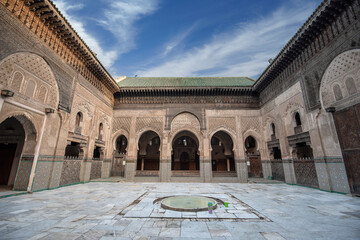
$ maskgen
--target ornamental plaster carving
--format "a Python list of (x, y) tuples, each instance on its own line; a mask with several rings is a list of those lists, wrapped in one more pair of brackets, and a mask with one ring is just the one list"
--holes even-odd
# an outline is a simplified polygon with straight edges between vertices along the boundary
[(131, 117), (123, 117), (119, 118), (113, 118), (113, 127), (112, 132), (114, 133), (121, 129), (123, 129), (127, 131), (128, 132), (130, 131), (131, 119)]
[(77, 111), (75, 111), (75, 115), (76, 117), (76, 113), (80, 111), (80, 112), (85, 113), (90, 117), (92, 117), (94, 114), (94, 107), (87, 102), (83, 101), (78, 103), (72, 108)]
[(9, 56), (0, 63), (0, 86), (14, 91), (21, 95), (25, 95), (54, 109), (56, 109), (59, 102), (59, 92), (57, 82), (53, 73), (50, 67), (41, 56), (31, 53), (22, 53), (16, 53)]
[(261, 129), (260, 119), (257, 117), (242, 117), (241, 120), (241, 132), (243, 133), (248, 130), (251, 129), (255, 131), (256, 132), (260, 133)]
[[(116, 142), (117, 138), (121, 136), (122, 135), (126, 137), (124, 138), (126, 138), (128, 142), (129, 140), (129, 132), (123, 129), (120, 129), (115, 132), (113, 132), (112, 136), (111, 140), (112, 138), (112, 146), (114, 151), (116, 148)], [(129, 147), (128, 145), (127, 149)]]
[(172, 120), (171, 125), (171, 131), (174, 132), (180, 129), (193, 129), (197, 131), (200, 131), (200, 123), (198, 119), (192, 114), (188, 113), (183, 113), (178, 115)]
[[(334, 58), (326, 70), (321, 81), (320, 90), (320, 101), (324, 109), (325, 109), (331, 106), (344, 98), (344, 99), (357, 92), (358, 94), (360, 91), (360, 77), (358, 73), (360, 70), (360, 49), (355, 49), (343, 53)], [(341, 94), (341, 98), (337, 100), (335, 96), (337, 91), (334, 91), (334, 85), (337, 84), (340, 88)], [(345, 82), (352, 78), (354, 83), (352, 87), (347, 87)]]
[(263, 144), (263, 140), (260, 134), (253, 129), (251, 128), (249, 129), (243, 133), (243, 139), (245, 144), (245, 142), (246, 138), (250, 136), (252, 136), (256, 141), (256, 147), (259, 152), (263, 147), (262, 146)]
[(223, 118), (217, 117), (216, 117), (209, 118), (209, 130), (213, 132), (213, 131), (222, 127), (230, 131), (235, 134), (236, 134), (236, 122), (235, 117), (229, 117)]
[(156, 133), (157, 132), (162, 132), (163, 126), (163, 118), (159, 117), (137, 117), (136, 120), (136, 132), (142, 132), (143, 129), (147, 128), (154, 129)]
[(304, 106), (301, 104), (294, 102), (289, 102), (287, 106), (285, 111), (283, 112), (282, 117), (283, 118), (287, 117), (288, 116), (293, 114), (294, 112), (299, 111), (300, 114), (304, 113)]
[[(2, 109), (3, 114), (0, 118), (0, 123), (9, 118), (14, 117), (21, 123), (23, 127), (26, 134), (26, 140), (36, 140), (38, 136), (40, 125), (44, 119), (40, 116), (33, 116), (33, 114), (11, 105), (5, 104)], [(28, 139), (30, 138), (35, 138), (33, 139)]]
[(100, 112), (99, 115), (99, 124), (100, 122), (106, 125), (109, 130), (110, 128), (110, 117), (108, 116), (104, 113)]

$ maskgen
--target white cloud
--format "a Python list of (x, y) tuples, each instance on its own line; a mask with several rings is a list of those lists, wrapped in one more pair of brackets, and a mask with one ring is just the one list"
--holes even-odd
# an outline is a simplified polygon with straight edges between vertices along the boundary
[(164, 50), (162, 54), (162, 57), (166, 57), (169, 54), (181, 44), (194, 30), (195, 29), (197, 24), (195, 24), (193, 25), (184, 31), (179, 33), (168, 42), (165, 45)]
[(102, 26), (113, 34), (118, 40), (117, 45), (117, 49), (121, 55), (122, 54), (128, 52), (136, 47), (135, 40), (137, 34), (136, 29), (134, 26), (134, 23), (143, 17), (147, 15), (151, 14), (157, 10), (158, 4), (158, 0), (123, 0), (119, 1), (110, 1), (110, 7), (105, 10), (105, 15), (104, 19), (98, 21)]
[[(156, 66), (145, 69), (136, 73), (139, 76), (204, 76), (208, 75), (215, 76), (246, 76), (255, 77), (263, 71), (267, 65), (268, 59), (274, 57), (311, 13), (315, 7), (312, 3), (307, 5), (287, 7), (280, 8), (265, 18), (259, 19), (253, 22), (238, 24), (235, 28), (230, 31), (216, 35), (204, 45), (179, 53), (170, 60), (161, 63)], [(165, 47), (165, 53), (168, 47)]]
[(120, 58), (121, 54), (125, 53), (135, 48), (136, 44), (135, 45), (136, 30), (134, 26), (133, 26), (135, 22), (144, 16), (153, 12), (156, 10), (158, 0), (133, 0), (109, 1), (109, 5), (104, 4), (105, 8), (103, 17), (96, 20), (99, 23), (107, 30), (112, 33), (116, 40), (112, 46), (110, 46), (109, 50), (105, 50), (101, 45), (99, 41), (96, 37), (89, 34), (84, 23), (86, 21), (79, 16), (70, 15), (69, 11), (82, 9), (85, 5), (80, 3), (74, 4), (67, 0), (52, 0), (79, 35), (97, 56), (104, 66), (110, 70), (114, 69), (114, 64), (116, 60)]

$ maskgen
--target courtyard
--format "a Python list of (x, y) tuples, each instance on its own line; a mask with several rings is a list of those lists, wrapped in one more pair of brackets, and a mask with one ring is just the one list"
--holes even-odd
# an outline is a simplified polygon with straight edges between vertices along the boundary
[[(0, 239), (185, 239), (293, 239), (360, 239), (360, 199), (341, 194), (327, 192), (309, 188), (279, 183), (275, 184), (199, 183), (138, 183), (108, 182), (104, 181), (79, 184), (55, 189), (8, 197), (0, 199)], [(228, 208), (221, 204), (211, 214), (207, 211), (199, 212), (180, 212), (162, 209), (156, 199), (167, 196), (189, 195), (204, 196), (218, 199), (229, 204)]]

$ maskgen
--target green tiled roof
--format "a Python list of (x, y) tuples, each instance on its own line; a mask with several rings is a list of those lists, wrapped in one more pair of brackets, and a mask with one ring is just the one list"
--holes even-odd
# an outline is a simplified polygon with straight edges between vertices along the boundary
[(251, 87), (256, 81), (252, 79), (247, 77), (128, 77), (117, 83), (121, 87)]

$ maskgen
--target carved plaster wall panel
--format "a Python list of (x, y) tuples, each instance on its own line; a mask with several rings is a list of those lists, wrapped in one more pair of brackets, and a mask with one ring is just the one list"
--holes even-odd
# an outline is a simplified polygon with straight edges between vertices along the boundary
[(121, 129), (123, 129), (127, 131), (128, 132), (130, 131), (131, 119), (130, 117), (122, 117), (120, 118), (114, 118), (113, 120), (113, 124), (112, 133), (114, 133)]
[(37, 55), (30, 53), (15, 53), (4, 59), (0, 64), (0, 83), (3, 87), (8, 88), (35, 100), (43, 103), (54, 109), (57, 108), (59, 101), (59, 92), (57, 82), (51, 69), (44, 59)]
[(220, 117), (212, 117), (210, 118), (209, 119), (209, 129), (211, 132), (221, 127), (223, 127), (227, 129), (233, 131), (231, 132), (236, 133), (236, 122), (235, 117), (228, 117), (224, 118)]
[(136, 120), (136, 132), (140, 132), (143, 129), (147, 128), (155, 130), (160, 133), (162, 132), (163, 128), (163, 118), (157, 117), (137, 117)]
[(353, 96), (360, 92), (360, 78), (359, 74), (357, 74), (360, 69), (360, 49), (356, 49), (342, 53), (333, 60), (325, 72), (321, 82), (320, 90), (320, 94), (322, 106), (326, 109), (327, 108), (338, 102), (343, 102), (345, 99)]
[(175, 132), (180, 129), (193, 129), (197, 131), (200, 131), (200, 123), (198, 119), (193, 115), (189, 113), (182, 113), (175, 117), (171, 123), (171, 131), (174, 132)]
[(254, 130), (255, 131), (260, 134), (261, 130), (261, 126), (260, 119), (257, 117), (241, 117), (241, 132), (243, 133), (250, 129)]

